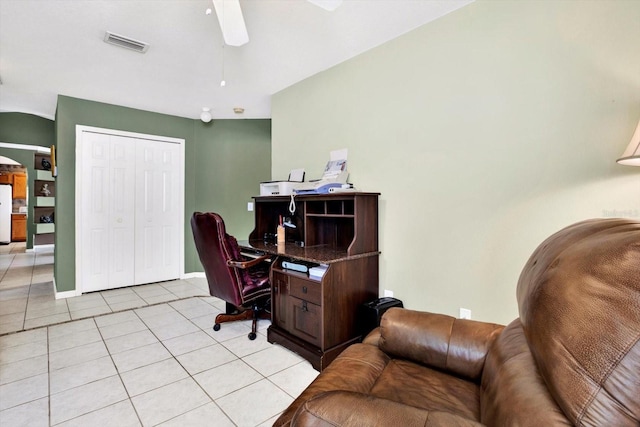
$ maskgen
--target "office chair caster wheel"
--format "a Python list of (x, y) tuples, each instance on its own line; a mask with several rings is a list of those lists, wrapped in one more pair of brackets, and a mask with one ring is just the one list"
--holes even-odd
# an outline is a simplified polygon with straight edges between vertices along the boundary
[(222, 326), (218, 323), (215, 323), (213, 327), (214, 332), (215, 331), (219, 331), (221, 327)]
[(250, 334), (249, 332), (248, 338), (251, 340), (255, 340), (257, 336), (257, 334), (252, 332)]

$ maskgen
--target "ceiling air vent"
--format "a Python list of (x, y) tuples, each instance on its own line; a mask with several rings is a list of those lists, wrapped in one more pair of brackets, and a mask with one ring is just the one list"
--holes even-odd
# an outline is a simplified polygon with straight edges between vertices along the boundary
[(147, 43), (136, 40), (115, 34), (108, 31), (105, 33), (104, 42), (115, 45), (124, 48), (136, 51), (140, 53), (145, 53), (149, 46)]

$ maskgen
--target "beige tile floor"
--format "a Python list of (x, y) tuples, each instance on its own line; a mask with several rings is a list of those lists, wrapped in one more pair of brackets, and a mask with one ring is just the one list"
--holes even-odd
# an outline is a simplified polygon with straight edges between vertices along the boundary
[(0, 248), (0, 346), (0, 426), (6, 426), (268, 426), (318, 374), (310, 364), (295, 354), (266, 340), (267, 321), (260, 321), (258, 339), (249, 341), (250, 322), (225, 323), (217, 333), (212, 330), (215, 315), (224, 309), (224, 301), (206, 295), (204, 278), (155, 284), (91, 294), (55, 301), (51, 282), (53, 254), (49, 251), (24, 253), (24, 246), (10, 245)]
[(55, 300), (53, 282), (53, 248), (47, 248), (32, 252), (25, 252), (25, 243), (12, 243), (0, 246), (0, 334), (25, 330), (47, 325), (156, 304), (193, 296), (208, 296), (208, 288), (205, 280), (200, 278), (184, 280), (178, 280), (92, 293), (73, 298)]

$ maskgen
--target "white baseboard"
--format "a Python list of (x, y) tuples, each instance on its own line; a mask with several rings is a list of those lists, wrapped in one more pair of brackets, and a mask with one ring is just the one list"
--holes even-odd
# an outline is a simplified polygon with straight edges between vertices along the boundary
[(184, 273), (181, 278), (181, 279), (198, 278), (204, 278), (206, 277), (204, 272), (193, 272), (189, 273)]
[(42, 250), (46, 249), (50, 249), (55, 247), (55, 244), (46, 244), (42, 245), (35, 245), (32, 250), (36, 252), (42, 251)]
[(82, 294), (74, 290), (72, 291), (58, 292), (56, 291), (55, 295), (55, 299), (64, 299), (79, 296)]
[(56, 299), (61, 299), (77, 297), (81, 295), (75, 291), (67, 291), (65, 292), (56, 292)]
[[(55, 295), (55, 299), (62, 299), (74, 297), (82, 295), (82, 293), (79, 289), (68, 291), (58, 292), (55, 282), (55, 277), (53, 283)], [(184, 273), (181, 277), (181, 279), (198, 278), (204, 278), (206, 277), (204, 272), (194, 272), (190, 273)]]
[(81, 295), (81, 292), (77, 290), (68, 291), (60, 292), (57, 291), (57, 287), (55, 281), (55, 276), (53, 280), (53, 285), (55, 294), (55, 298), (56, 300), (69, 298), (79, 296)]

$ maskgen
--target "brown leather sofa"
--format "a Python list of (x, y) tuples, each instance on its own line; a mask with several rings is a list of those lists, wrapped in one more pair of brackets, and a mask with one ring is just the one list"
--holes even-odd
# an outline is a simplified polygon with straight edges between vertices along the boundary
[(505, 426), (552, 426), (561, 425), (638, 426), (640, 418), (640, 222), (616, 219), (585, 221), (566, 228), (551, 236), (537, 248), (522, 271), (516, 290), (520, 317), (506, 326), (459, 319), (443, 315), (393, 308), (386, 312), (379, 327), (361, 343), (350, 346), (283, 412), (274, 426), (467, 426), (476, 425)]

